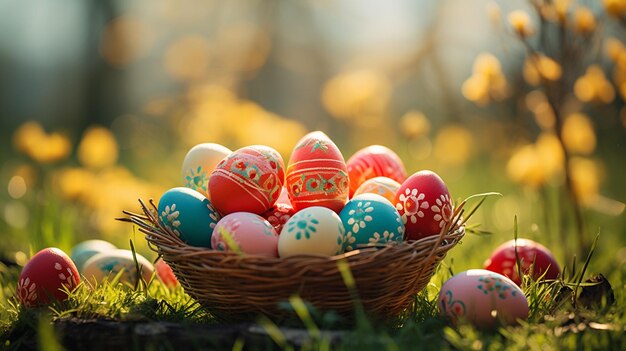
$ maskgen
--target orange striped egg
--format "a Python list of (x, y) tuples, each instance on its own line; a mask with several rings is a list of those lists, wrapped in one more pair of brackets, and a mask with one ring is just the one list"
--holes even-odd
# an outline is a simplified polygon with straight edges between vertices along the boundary
[(209, 181), (209, 191), (212, 205), (223, 215), (238, 212), (248, 212), (260, 214), (271, 208), (277, 200), (284, 182), (282, 160), (278, 152), (268, 147), (248, 146), (235, 151), (221, 161), (212, 172)]
[(336, 212), (340, 212), (348, 198), (349, 190), (349, 180), (346, 166), (343, 156), (338, 148), (327, 135), (317, 130), (306, 135), (298, 142), (291, 155), (286, 174), (286, 183), (290, 200), (296, 211), (313, 206), (320, 206), (328, 208)]
[(379, 145), (371, 145), (358, 151), (351, 157), (347, 160), (347, 168), (350, 180), (350, 197), (352, 197), (357, 188), (364, 182), (369, 179), (380, 176), (384, 176), (392, 179), (401, 184), (407, 177), (406, 171), (402, 161), (396, 153), (387, 147)]
[(353, 197), (366, 193), (371, 193), (383, 196), (391, 202), (393, 203), (395, 200), (395, 196), (401, 184), (390, 178), (386, 177), (376, 177), (367, 180), (360, 185), (354, 193)]

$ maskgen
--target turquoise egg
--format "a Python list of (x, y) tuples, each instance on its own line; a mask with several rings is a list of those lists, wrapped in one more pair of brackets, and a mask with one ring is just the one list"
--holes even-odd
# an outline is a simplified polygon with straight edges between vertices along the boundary
[(206, 247), (211, 248), (211, 238), (213, 230), (216, 224), (222, 217), (206, 197), (197, 191), (184, 187), (177, 187), (169, 190), (163, 194), (159, 201), (158, 208), (159, 220), (163, 226), (168, 228), (190, 246)]
[(344, 246), (346, 251), (373, 246), (382, 246), (391, 242), (402, 242), (404, 234), (404, 226), (401, 216), (389, 200), (377, 194), (366, 193), (357, 196), (350, 200), (341, 211), (339, 215), (345, 228), (346, 235), (345, 236)]
[(118, 248), (114, 245), (104, 240), (87, 240), (80, 243), (74, 246), (71, 250), (70, 256), (72, 260), (75, 264), (79, 272), (83, 273), (82, 272), (85, 262), (93, 256), (99, 253), (115, 250)]

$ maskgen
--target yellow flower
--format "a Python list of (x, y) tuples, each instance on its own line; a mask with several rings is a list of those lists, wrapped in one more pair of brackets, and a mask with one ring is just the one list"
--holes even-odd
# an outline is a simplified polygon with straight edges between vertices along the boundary
[(559, 142), (555, 135), (551, 133), (542, 133), (538, 138), (535, 144), (526, 145), (517, 150), (508, 161), (507, 166), (507, 173), (511, 179), (522, 184), (533, 187), (537, 187), (545, 184), (562, 173), (564, 158), (563, 152)]
[(608, 57), (614, 62), (618, 62), (622, 56), (626, 53), (626, 49), (620, 40), (614, 37), (610, 37), (605, 40), (604, 45), (604, 49)]
[(602, 70), (598, 65), (591, 65), (587, 70), (585, 74), (577, 79), (574, 86), (574, 93), (579, 100), (583, 102), (597, 102), (607, 104), (614, 100), (615, 92), (613, 86), (607, 79)]
[(626, 0), (604, 0), (603, 2), (606, 10), (608, 14), (617, 18), (619, 18), (623, 17), (625, 12), (626, 12)]
[(593, 13), (589, 8), (581, 6), (577, 8), (574, 14), (574, 27), (575, 31), (581, 34), (586, 35), (592, 33), (595, 29), (597, 25), (596, 20)]
[(183, 81), (195, 80), (204, 77), (208, 71), (210, 58), (210, 44), (203, 36), (197, 35), (188, 35), (179, 39), (167, 48), (164, 59), (164, 65), (167, 73), (175, 79)]
[(586, 205), (590, 205), (595, 200), (599, 190), (601, 179), (601, 172), (597, 163), (592, 160), (578, 157), (575, 157), (570, 160), (570, 172), (575, 193), (581, 202)]
[(589, 155), (594, 151), (596, 144), (596, 137), (592, 122), (588, 117), (580, 113), (576, 113), (569, 115), (565, 120), (562, 129), (562, 138), (567, 149), (572, 152), (585, 155)]
[(529, 56), (525, 61), (523, 71), (523, 75), (527, 83), (534, 85), (539, 85), (542, 80), (555, 81), (561, 77), (562, 71), (561, 66), (553, 59), (542, 54)]
[(429, 120), (422, 112), (413, 110), (409, 111), (401, 118), (400, 125), (401, 130), (405, 137), (409, 139), (418, 139), (425, 136), (429, 134), (431, 125)]
[(127, 15), (123, 15), (114, 19), (108, 23), (102, 32), (102, 36), (100, 44), (100, 51), (105, 61), (113, 66), (122, 67), (134, 62), (146, 54), (149, 50), (154, 42), (153, 35), (150, 30), (150, 26), (140, 18)]
[(68, 199), (78, 199), (87, 192), (98, 186), (94, 181), (94, 174), (83, 168), (65, 168), (60, 170), (55, 174), (53, 176), (55, 188), (60, 194), (62, 196)]
[(47, 134), (38, 122), (26, 122), (14, 132), (13, 140), (15, 148), (32, 159), (41, 163), (52, 163), (60, 161), (68, 157), (71, 152), (71, 144), (68, 138), (58, 133), (53, 133)]
[(91, 127), (84, 133), (77, 150), (77, 157), (81, 164), (89, 168), (102, 168), (112, 166), (117, 162), (118, 154), (118, 147), (116, 139), (110, 131), (103, 127)]
[(536, 187), (546, 184), (547, 176), (543, 169), (535, 147), (532, 144), (521, 147), (512, 155), (507, 164), (507, 174), (512, 180), (529, 186)]
[(434, 155), (442, 164), (453, 166), (460, 166), (466, 163), (472, 154), (474, 141), (472, 135), (465, 127), (458, 125), (447, 125), (440, 130), (435, 139), (434, 144)]
[(536, 122), (542, 129), (546, 130), (550, 130), (554, 128), (556, 120), (553, 111), (548, 102), (547, 98), (543, 92), (539, 90), (533, 90), (526, 95), (525, 102), (528, 109), (534, 113)]
[(566, 21), (570, 6), (571, 2), (571, 0), (554, 0), (553, 5), (555, 9), (555, 11), (558, 17), (559, 22), (563, 23)]
[(522, 38), (527, 38), (534, 34), (534, 29), (532, 26), (530, 18), (528, 14), (524, 11), (520, 10), (517, 10), (510, 13), (508, 17), (509, 24), (510, 24), (514, 32)]
[(391, 95), (392, 85), (390, 80), (383, 74), (377, 71), (369, 70), (357, 70), (341, 73), (327, 81), (323, 88), (321, 97), (323, 105), (332, 116), (339, 119), (353, 119), (361, 116), (380, 115), (386, 110)]
[(473, 74), (462, 84), (462, 93), (465, 98), (481, 106), (487, 104), (492, 100), (497, 101), (503, 100), (508, 96), (509, 90), (507, 81), (501, 70), (501, 66), (499, 61), (494, 55), (487, 53), (482, 53), (475, 60), (473, 68)]

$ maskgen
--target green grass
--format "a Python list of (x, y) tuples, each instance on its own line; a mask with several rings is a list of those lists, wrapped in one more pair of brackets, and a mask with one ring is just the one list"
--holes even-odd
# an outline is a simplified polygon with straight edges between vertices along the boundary
[[(508, 349), (531, 350), (626, 349), (626, 340), (623, 336), (626, 326), (625, 298), (623, 292), (624, 270), (609, 275), (615, 291), (616, 302), (610, 306), (603, 297), (584, 304), (576, 299), (556, 299), (560, 291), (579, 292), (594, 286), (579, 282), (586, 267), (580, 266), (578, 274), (570, 276), (567, 281), (535, 282), (526, 277), (523, 288), (531, 306), (529, 319), (518, 326), (502, 327), (493, 331), (478, 330), (468, 324), (453, 326), (439, 316), (436, 301), (440, 285), (456, 271), (449, 263), (440, 266), (427, 288), (415, 296), (407, 311), (394, 324), (375, 324), (359, 313), (354, 324), (341, 323), (331, 314), (325, 315), (313, 310), (296, 296), (286, 303), (293, 308), (296, 322), (279, 326), (266, 318), (260, 318), (257, 322), (277, 349), (293, 350), (292, 342), (280, 327), (294, 327), (306, 330), (307, 338), (299, 344), (303, 349), (320, 350), (332, 349), (347, 350), (461, 349), (466, 350), (487, 350)], [(51, 350), (61, 349), (50, 322), (72, 318), (114, 320), (122, 322), (139, 322), (160, 321), (194, 325), (215, 325), (215, 320), (179, 287), (171, 289), (155, 280), (134, 286), (117, 282), (117, 277), (101, 283), (83, 281), (70, 295), (66, 301), (38, 309), (24, 309), (17, 304), (13, 294), (19, 269), (2, 266), (0, 272), (2, 291), (0, 306), (0, 346), (18, 349), (27, 338), (37, 335), (40, 344)], [(344, 332), (339, 343), (328, 337), (328, 330), (340, 330)], [(260, 345), (246, 345), (244, 339), (233, 340), (232, 349), (238, 349), (243, 346), (254, 349)]]

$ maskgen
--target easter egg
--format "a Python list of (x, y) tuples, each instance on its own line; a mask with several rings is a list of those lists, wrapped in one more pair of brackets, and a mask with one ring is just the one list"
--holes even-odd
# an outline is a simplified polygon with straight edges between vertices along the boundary
[(242, 152), (248, 153), (252, 155), (259, 155), (263, 157), (269, 164), (273, 172), (277, 173), (277, 181), (280, 186), (275, 188), (274, 191), (279, 193), (272, 194), (272, 198), (276, 198), (277, 199), (281, 192), (285, 181), (285, 167), (283, 159), (279, 152), (273, 148), (265, 145), (250, 145), (252, 146), (245, 147), (239, 150)]
[(350, 196), (351, 198), (360, 185), (367, 180), (375, 177), (384, 176), (392, 179), (399, 183), (403, 182), (407, 176), (404, 164), (397, 154), (387, 147), (379, 145), (371, 145), (356, 152), (346, 163), (350, 181)]
[(460, 320), (467, 320), (477, 327), (485, 329), (490, 329), (500, 325), (511, 325), (516, 324), (518, 319), (524, 320), (528, 318), (529, 309), (526, 297), (517, 285), (506, 277), (497, 273), (480, 269), (473, 269), (458, 274), (446, 281), (441, 288), (438, 299), (438, 306), (441, 314), (449, 317), (455, 323)]
[(348, 197), (349, 191), (349, 180), (343, 156), (335, 144), (323, 132), (317, 131), (306, 135), (298, 142), (291, 155), (286, 174), (286, 182), (291, 202), (295, 210), (299, 211), (307, 207), (318, 206), (326, 207), (338, 213), (343, 207)]
[(281, 203), (278, 203), (272, 207), (272, 208), (261, 215), (265, 219), (270, 223), (277, 233), (280, 233), (285, 223), (295, 214), (295, 210), (289, 205)]
[(46, 248), (36, 253), (28, 262), (24, 267), (18, 279), (16, 290), (16, 294), (19, 301), (24, 307), (34, 307), (48, 304), (54, 300), (62, 301), (68, 297), (64, 290), (66, 287), (70, 292), (79, 284), (80, 280), (79, 274), (73, 261), (61, 250), (57, 248)]
[(212, 245), (215, 250), (224, 251), (240, 251), (246, 254), (260, 255), (270, 257), (278, 257), (277, 247), (278, 235), (270, 223), (262, 217), (253, 213), (243, 212), (236, 212), (225, 216), (218, 222), (214, 230), (212, 241)]
[(345, 229), (345, 250), (349, 251), (360, 248), (371, 246), (381, 246), (393, 242), (402, 242), (404, 233), (404, 225), (401, 217), (390, 201), (379, 195), (373, 194), (363, 194), (355, 197), (348, 202), (339, 214)]
[(505, 275), (520, 286), (521, 282), (516, 265), (516, 245), (517, 247), (517, 256), (519, 259), (522, 273), (526, 275), (530, 275), (536, 280), (543, 276), (544, 279), (557, 279), (560, 273), (560, 269), (559, 265), (551, 251), (544, 246), (532, 240), (518, 238), (517, 241), (513, 240), (508, 241), (496, 248), (492, 253), (489, 259), (486, 260), (484, 264), (485, 269)]
[(276, 202), (276, 204), (282, 204), (287, 205), (291, 207), (293, 207), (291, 203), (291, 201), (289, 197), (289, 193), (287, 187), (283, 186), (281, 190), (281, 192)]
[(447, 187), (441, 178), (434, 172), (426, 170), (415, 173), (404, 181), (396, 194), (394, 203), (404, 222), (406, 235), (407, 240), (415, 240), (434, 235), (438, 235), (445, 226), (450, 222), (453, 211), (453, 207)]
[(316, 206), (306, 208), (294, 214), (283, 227), (278, 240), (278, 250), (280, 257), (287, 257), (300, 254), (306, 254), (330, 256), (342, 253), (345, 233), (344, 227), (339, 216), (333, 211), (325, 207)]
[(184, 186), (197, 191), (208, 197), (208, 182), (210, 174), (219, 162), (225, 157), (231, 153), (231, 150), (221, 145), (214, 143), (204, 143), (193, 146), (187, 153), (183, 161), (182, 168), (182, 181)]
[(360, 185), (354, 192), (353, 197), (366, 193), (373, 193), (384, 197), (393, 203), (395, 199), (396, 194), (401, 185), (401, 184), (394, 180), (390, 178), (380, 176), (382, 177), (375, 177), (367, 180)]
[(159, 278), (163, 284), (169, 287), (173, 287), (179, 284), (178, 281), (171, 268), (163, 259), (158, 259), (154, 265), (156, 271)]
[[(124, 282), (134, 286), (137, 282), (137, 268), (132, 251), (121, 249), (99, 253), (90, 258), (85, 264), (83, 270), (83, 274), (86, 279), (93, 279), (98, 282), (102, 282), (105, 278), (112, 279), (120, 274), (119, 282)], [(147, 259), (138, 253), (135, 253), (138, 265), (141, 267), (141, 276), (146, 282), (150, 281), (154, 272), (154, 267)]]
[(71, 249), (70, 256), (72, 260), (75, 264), (79, 272), (82, 272), (82, 268), (85, 262), (94, 255), (98, 253), (117, 249), (117, 247), (110, 243), (106, 241), (102, 240), (88, 240), (80, 243), (76, 245)]
[(209, 180), (209, 191), (212, 203), (218, 211), (224, 215), (236, 212), (247, 212), (260, 214), (271, 208), (277, 200), (284, 182), (280, 156), (276, 151), (270, 152), (268, 147), (251, 146), (236, 150), (220, 162), (213, 171)]
[(182, 240), (191, 246), (210, 247), (213, 229), (221, 217), (220, 213), (214, 208), (209, 200), (202, 194), (194, 190), (183, 187), (177, 187), (169, 190), (162, 195), (158, 204), (158, 208), (159, 220), (163, 226), (168, 228)]

